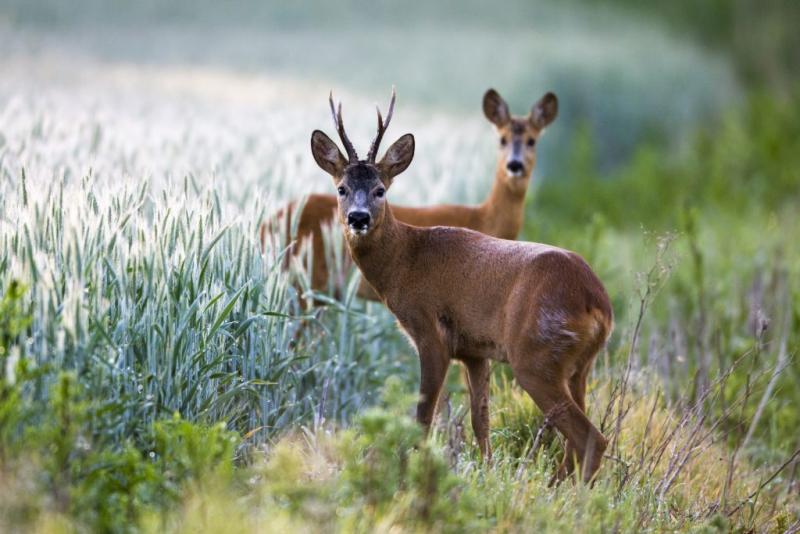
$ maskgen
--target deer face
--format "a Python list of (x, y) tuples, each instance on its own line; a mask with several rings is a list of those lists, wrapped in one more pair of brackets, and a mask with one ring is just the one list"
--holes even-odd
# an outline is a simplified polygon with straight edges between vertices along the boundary
[(375, 158), (383, 133), (390, 122), (394, 101), (394, 94), (385, 124), (378, 111), (379, 131), (366, 160), (359, 160), (350, 142), (345, 133), (341, 118), (341, 105), (338, 114), (333, 110), (334, 119), (349, 157), (345, 157), (334, 142), (326, 134), (319, 130), (313, 132), (311, 138), (312, 153), (318, 165), (333, 177), (338, 197), (338, 216), (349, 237), (355, 239), (364, 236), (381, 225), (385, 218), (386, 208), (385, 195), (394, 178), (408, 167), (413, 158), (415, 145), (413, 135), (406, 134), (399, 138), (388, 150), (380, 162), (375, 163)]
[(520, 187), (525, 188), (536, 162), (536, 144), (546, 127), (555, 119), (558, 109), (557, 97), (552, 93), (545, 94), (532, 108), (527, 117), (511, 116), (508, 105), (494, 89), (489, 89), (484, 96), (483, 105), (484, 113), (488, 120), (494, 124), (498, 135), (498, 168), (502, 169), (509, 185), (514, 188)]

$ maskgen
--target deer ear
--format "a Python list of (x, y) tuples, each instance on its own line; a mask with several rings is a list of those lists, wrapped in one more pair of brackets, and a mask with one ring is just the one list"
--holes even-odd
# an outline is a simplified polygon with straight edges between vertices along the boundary
[(483, 110), (486, 118), (496, 126), (501, 127), (507, 124), (511, 118), (508, 106), (504, 99), (493, 89), (489, 89), (485, 94), (483, 100)]
[(336, 177), (340, 177), (347, 164), (347, 161), (337, 146), (326, 134), (319, 130), (315, 130), (312, 134), (311, 139), (311, 150), (316, 163), (325, 171), (332, 176)]
[(556, 118), (558, 110), (558, 100), (555, 94), (551, 92), (547, 92), (532, 108), (529, 117), (529, 119), (534, 126), (539, 130), (543, 129), (551, 123)]
[(402, 136), (394, 143), (389, 148), (377, 166), (381, 172), (381, 178), (388, 182), (387, 187), (393, 178), (404, 171), (410, 164), (413, 158), (415, 149), (415, 141), (413, 135), (409, 133)]

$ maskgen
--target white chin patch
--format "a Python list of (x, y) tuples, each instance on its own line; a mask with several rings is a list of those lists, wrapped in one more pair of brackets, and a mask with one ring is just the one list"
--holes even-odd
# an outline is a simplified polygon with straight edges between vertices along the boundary
[(525, 174), (521, 171), (513, 172), (508, 172), (507, 170), (507, 176), (510, 178), (514, 179), (523, 178)]
[(349, 227), (349, 231), (352, 236), (361, 236), (365, 235), (368, 231), (368, 227), (359, 229), (356, 229), (352, 227)]

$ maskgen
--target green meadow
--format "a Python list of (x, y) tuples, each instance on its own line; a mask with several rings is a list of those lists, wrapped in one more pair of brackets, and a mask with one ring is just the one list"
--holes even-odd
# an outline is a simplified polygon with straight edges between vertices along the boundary
[[(800, 246), (800, 45), (795, 29), (800, 13), (790, 2), (675, 2), (660, 8), (625, 0), (485, 3), (447, 1), (428, 6), (395, 1), (293, 4), (196, 2), (5, 0), (0, 12), (0, 532), (24, 532), (800, 532)], [(550, 243), (582, 254), (604, 282), (614, 305), (616, 327), (606, 350), (599, 354), (589, 382), (588, 415), (611, 442), (594, 487), (574, 482), (548, 487), (564, 443), (502, 364), (493, 367), (490, 404), (494, 459), (484, 464), (470, 433), (467, 391), (454, 364), (433, 433), (426, 439), (412, 417), (419, 377), (418, 356), (383, 305), (358, 299), (359, 272), (349, 272), (341, 300), (309, 289), (307, 261), (284, 269), (287, 241), (260, 249), (258, 226), (289, 201), (311, 192), (333, 193), (333, 186), (310, 157), (309, 135), (317, 127), (334, 135), (326, 99), (333, 88), (356, 146), (365, 146), (374, 133), (374, 103), (386, 107), (393, 84), (399, 97), (387, 142), (411, 131), (417, 139), (416, 158), (387, 194), (390, 202), (409, 205), (480, 202), (491, 188), (498, 140), (481, 111), (482, 92), (494, 86), (521, 115), (548, 89), (559, 94), (559, 116), (540, 140), (521, 240)], [(328, 236), (334, 256), (342, 237), (335, 227)], [(312, 297), (326, 304), (309, 310)]]

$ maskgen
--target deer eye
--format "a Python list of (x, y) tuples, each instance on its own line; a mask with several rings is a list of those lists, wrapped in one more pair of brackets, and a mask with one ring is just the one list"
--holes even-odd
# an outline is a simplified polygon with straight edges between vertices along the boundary
[(383, 188), (379, 188), (375, 193), (376, 197), (380, 198), (384, 198), (383, 197), (385, 193), (385, 189)]
[(505, 136), (502, 136), (500, 140), (500, 145), (504, 147), (507, 145), (507, 140)]
[(339, 196), (345, 196), (346, 194), (346, 190), (343, 186), (339, 186), (337, 191), (338, 191)]
[(532, 138), (528, 138), (527, 142), (527, 146), (529, 147), (533, 147), (535, 145), (536, 141), (535, 139), (531, 137)]

